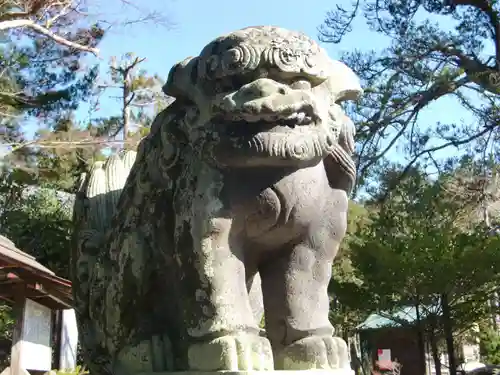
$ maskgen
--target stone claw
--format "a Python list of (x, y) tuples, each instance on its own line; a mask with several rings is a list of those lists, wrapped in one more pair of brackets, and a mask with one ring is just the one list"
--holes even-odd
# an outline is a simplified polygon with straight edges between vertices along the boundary
[(188, 355), (189, 366), (190, 370), (207, 371), (240, 371), (261, 370), (259, 371), (273, 370), (273, 360), (271, 347), (269, 341), (265, 338), (250, 334), (239, 334), (219, 337), (207, 342), (194, 344), (189, 348)]
[(283, 349), (275, 358), (276, 364), (276, 368), (282, 370), (299, 370), (322, 369), (332, 370), (341, 369), (350, 369), (350, 364), (347, 345), (343, 339), (338, 337), (324, 336), (307, 337), (297, 341)]

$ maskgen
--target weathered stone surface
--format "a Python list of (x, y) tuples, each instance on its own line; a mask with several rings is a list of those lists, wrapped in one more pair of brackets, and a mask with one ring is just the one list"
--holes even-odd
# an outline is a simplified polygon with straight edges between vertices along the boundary
[[(346, 345), (341, 339), (332, 337), (333, 329), (328, 320), (329, 301), (327, 291), (333, 260), (346, 229), (347, 195), (356, 175), (351, 155), (354, 148), (354, 127), (338, 103), (356, 98), (361, 92), (358, 80), (349, 68), (328, 58), (325, 51), (303, 34), (274, 27), (249, 27), (219, 38), (207, 45), (197, 57), (189, 58), (173, 67), (163, 91), (177, 99), (154, 119), (150, 134), (141, 142), (138, 153), (128, 152), (98, 165), (84, 178), (75, 207), (74, 287), (82, 344), (92, 373), (129, 374), (193, 370), (204, 371), (302, 370), (317, 369), (350, 371)], [(265, 310), (266, 337), (262, 336), (257, 323)]]

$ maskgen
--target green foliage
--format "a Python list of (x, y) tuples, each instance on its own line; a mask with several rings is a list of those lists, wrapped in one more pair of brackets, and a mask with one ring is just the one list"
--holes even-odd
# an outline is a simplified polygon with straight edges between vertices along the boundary
[(56, 375), (88, 375), (89, 373), (85, 368), (81, 366), (77, 366), (76, 368), (72, 369), (57, 370), (53, 370), (53, 371), (55, 374)]
[[(70, 211), (63, 203), (67, 197), (58, 196), (54, 190), (46, 188), (32, 189), (23, 183), (19, 183), (22, 179), (19, 173), (2, 173), (0, 177), (0, 233), (14, 242), (19, 248), (35, 257), (37, 261), (48, 267), (60, 276), (68, 278), (70, 249), (69, 244), (71, 230)], [(14, 322), (11, 312), (11, 307), (0, 303), (0, 343), (5, 347), (9, 347)], [(7, 361), (8, 357), (1, 359)]]
[[(384, 173), (389, 155), (394, 152), (403, 156), (407, 167), (419, 164), (433, 169), (443, 163), (450, 155), (439, 151), (449, 148), (456, 155), (471, 155), (475, 157), (492, 152), (498, 162), (500, 155), (497, 145), (500, 134), (498, 126), (500, 97), (500, 40), (497, 32), (500, 28), (500, 2), (475, 0), (426, 0), (422, 1), (376, 0), (357, 0), (350, 6), (337, 5), (335, 10), (328, 12), (320, 29), (320, 39), (326, 42), (339, 43), (351, 32), (359, 17), (364, 18), (371, 30), (382, 37), (377, 50), (367, 51), (351, 50), (342, 55), (342, 60), (356, 72), (361, 79), (365, 93), (358, 103), (349, 106), (349, 111), (354, 118), (357, 128), (359, 167), (359, 185), (376, 182), (378, 172)], [(441, 102), (444, 106), (435, 122), (429, 117), (423, 118), (425, 110)], [(459, 117), (473, 116), (474, 120), (468, 123), (457, 120), (456, 113), (465, 113)], [(400, 172), (407, 173), (407, 169), (403, 168)]]
[(480, 342), (480, 351), (483, 363), (489, 364), (500, 365), (500, 333), (496, 330), (490, 327), (483, 327), (480, 332), (479, 336)]
[(259, 324), (259, 326), (261, 329), (265, 329), (265, 316), (263, 315)]
[(89, 140), (99, 142), (102, 129), (90, 123), (84, 130), (74, 122), (72, 118), (62, 117), (49, 129), (44, 129), (38, 132), (40, 137), (48, 142), (59, 142), (55, 147), (47, 148), (42, 148), (36, 152), (36, 159), (37, 163), (35, 171), (36, 175), (35, 182), (40, 185), (49, 186), (56, 189), (72, 193), (76, 191), (78, 181), (81, 174), (87, 171), (92, 163), (99, 160), (106, 159), (102, 151), (105, 145), (97, 143), (83, 144), (78, 148), (74, 142)]
[[(137, 146), (138, 141), (148, 134), (150, 125), (153, 119), (154, 115), (171, 103), (172, 98), (166, 97), (161, 90), (164, 81), (156, 74), (152, 75), (140, 67), (146, 59), (137, 57), (132, 53), (127, 53), (119, 58), (111, 57), (109, 64), (109, 81), (102, 84), (106, 91), (112, 90), (118, 93), (117, 97), (120, 103), (120, 115), (98, 120), (103, 134), (110, 138), (125, 141), (125, 147), (133, 149)], [(112, 147), (116, 149), (121, 148), (120, 145)]]
[(14, 321), (10, 315), (11, 310), (10, 307), (6, 306), (0, 306), (0, 333), (2, 334), (1, 338), (6, 338), (6, 337), (10, 338), (12, 334), (11, 330), (13, 326), (14, 322)]
[(60, 195), (53, 189), (40, 187), (33, 189), (4, 180), (3, 189), (0, 199), (2, 199), (2, 217), (0, 223), (0, 232), (11, 240), (22, 250), (34, 256), (38, 261), (52, 270), (62, 277), (69, 278), (70, 237), (72, 228), (71, 217), (71, 212), (68, 206), (64, 204), (64, 200), (69, 198)]
[(443, 181), (429, 181), (421, 175), (414, 174), (398, 186), (380, 208), (371, 210), (367, 223), (358, 228), (356, 235), (348, 240), (350, 250), (348, 262), (349, 273), (336, 271), (340, 279), (332, 281), (331, 290), (342, 307), (357, 311), (389, 310), (417, 303), (433, 307), (434, 311), (441, 311), (441, 296), (446, 296), (449, 301), (455, 331), (466, 329), (473, 323), (490, 313), (487, 303), (491, 297), (499, 280), (500, 258), (498, 237), (489, 236), (484, 229), (471, 226), (473, 230), (457, 225), (462, 214), (462, 203), (456, 199), (451, 199)]
[[(24, 28), (17, 28), (3, 34), (2, 73), (14, 79), (16, 83), (16, 91), (9, 90), (0, 93), (0, 101), (33, 115), (50, 119), (50, 114), (75, 109), (79, 102), (90, 93), (91, 86), (97, 74), (97, 67), (84, 68), (81, 61), (87, 51), (79, 49), (69, 48), (55, 39), (35, 33), (31, 33)], [(88, 47), (95, 47), (102, 38), (104, 34), (99, 25), (86, 23), (84, 14), (80, 12), (64, 12), (63, 5), (45, 1), (40, 1), (34, 8), (26, 0), (21, 0), (17, 2), (3, 2), (0, 11), (1, 20), (17, 19), (19, 12), (19, 7), (26, 7), (27, 17), (31, 16), (52, 17), (57, 15), (51, 29), (51, 33), (63, 35), (66, 41), (77, 41)]]
[(103, 37), (103, 30), (97, 25), (88, 22), (85, 13), (77, 10), (69, 12), (63, 3), (40, 1), (35, 3), (25, 0), (20, 0), (15, 2), (7, 1), (2, 3), (0, 10), (1, 23), (22, 18), (38, 22), (54, 18), (50, 28), (52, 35), (60, 36), (60, 39), (44, 36), (27, 27), (14, 28), (2, 33), (2, 45), (0, 49), (0, 58), (2, 62), (0, 70), (0, 148), (4, 145), (11, 150), (7, 157), (2, 157), (2, 166), (20, 168), (30, 173), (37, 167), (36, 150), (26, 147), (27, 141), (22, 134), (21, 128), (26, 119), (41, 123), (48, 127), (57, 122), (59, 118), (77, 109), (78, 105), (92, 94), (94, 84), (98, 71), (98, 66), (85, 66), (83, 60), (86, 54), (85, 48), (81, 49), (68, 47), (65, 42), (60, 42), (61, 38), (69, 43), (74, 42), (89, 48), (95, 47)]
[[(0, 345), (4, 348), (9, 348), (11, 343), (14, 326), (15, 322), (13, 318), (12, 308), (4, 302), (0, 302)], [(10, 353), (6, 353), (0, 356), (0, 367), (4, 368), (10, 365)]]
[(334, 263), (332, 273), (332, 277), (329, 284), (328, 291), (331, 296), (330, 313), (329, 319), (339, 332), (351, 332), (353, 328), (364, 320), (369, 313), (366, 308), (369, 297), (366, 293), (367, 291), (361, 286), (362, 282), (359, 278), (351, 261), (352, 252), (351, 247), (356, 240), (358, 231), (368, 223), (368, 210), (361, 205), (351, 202), (349, 206), (347, 232), (345, 238), (340, 246), (339, 253)]

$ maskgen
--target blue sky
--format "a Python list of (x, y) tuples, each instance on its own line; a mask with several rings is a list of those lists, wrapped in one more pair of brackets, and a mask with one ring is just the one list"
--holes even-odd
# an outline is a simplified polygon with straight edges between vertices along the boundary
[[(165, 79), (173, 64), (189, 56), (197, 55), (205, 44), (218, 36), (240, 28), (255, 25), (273, 25), (301, 31), (316, 39), (318, 34), (317, 29), (324, 19), (327, 11), (333, 9), (337, 3), (348, 7), (351, 0), (317, 0), (313, 1), (295, 0), (253, 0), (249, 1), (223, 0), (202, 1), (160, 0), (141, 0), (141, 7), (159, 11), (169, 16), (174, 25), (171, 29), (146, 23), (123, 29), (117, 29), (106, 36), (100, 45), (102, 66), (105, 67), (111, 56), (120, 56), (128, 52), (133, 52), (138, 56), (148, 59), (140, 66), (151, 73), (156, 73)], [(323, 44), (331, 57), (337, 58), (341, 52), (356, 48), (361, 50), (382, 49), (388, 45), (388, 39), (370, 30), (361, 16), (353, 26), (353, 30), (340, 45), (330, 44)], [(452, 99), (442, 98), (420, 114), (420, 126), (431, 126), (438, 121), (449, 122), (463, 120), (467, 122), (473, 121), (470, 115), (456, 106)], [(100, 5), (99, 11), (104, 15), (114, 13), (121, 19), (138, 17), (128, 8), (119, 8), (120, 0), (109, 0)], [(116, 115), (120, 112), (119, 101), (108, 98), (101, 101), (99, 116)], [(88, 117), (88, 106), (83, 104), (77, 114), (77, 119), (84, 120)], [(397, 150), (391, 153), (398, 158)]]
[[(133, 51), (137, 55), (148, 59), (140, 66), (149, 72), (158, 74), (166, 79), (171, 66), (189, 56), (197, 55), (206, 44), (220, 35), (245, 27), (255, 25), (273, 25), (303, 32), (317, 40), (317, 28), (322, 22), (328, 10), (335, 6), (335, 1), (315, 0), (313, 7), (309, 1), (289, 0), (254, 0), (245, 2), (233, 0), (192, 1), (170, 0), (165, 2), (160, 0), (142, 0), (145, 8), (163, 12), (176, 24), (170, 29), (148, 23), (125, 29), (121, 28), (109, 34), (100, 45), (101, 57), (104, 66), (111, 56), (120, 56), (127, 52)], [(348, 50), (353, 48), (368, 49), (386, 45), (383, 37), (369, 32), (362, 19), (355, 27), (353, 33), (340, 45), (324, 45), (332, 57), (338, 57), (342, 49)], [(106, 101), (110, 106), (101, 106), (102, 115), (120, 110), (117, 105), (112, 101)], [(112, 14), (109, 8), (116, 7), (120, 0), (111, 0), (103, 13)], [(128, 8), (129, 17), (138, 17)], [(87, 110), (82, 108), (80, 112), (82, 116)], [(341, 0), (346, 6), (349, 1)], [(121, 13), (118, 18), (126, 18)]]
[[(133, 51), (138, 55), (148, 58), (143, 67), (166, 76), (170, 67), (176, 62), (188, 56), (198, 54), (205, 44), (218, 36), (247, 26), (258, 25), (273, 25), (301, 31), (313, 37), (317, 36), (317, 28), (323, 20), (327, 11), (333, 8), (336, 3), (330, 0), (315, 0), (313, 5), (308, 1), (288, 0), (252, 0), (247, 2), (231, 0), (193, 1), (170, 0), (165, 2), (160, 0), (142, 0), (144, 7), (165, 12), (176, 25), (170, 30), (148, 24), (136, 26), (128, 30), (122, 29), (106, 38), (100, 45), (102, 56), (105, 61), (111, 56)], [(383, 38), (376, 35), (368, 35), (364, 22), (359, 22), (349, 39), (342, 46), (348, 50), (354, 46), (366, 49), (382, 44)], [(337, 56), (340, 49), (335, 45), (326, 46), (333, 58)], [(113, 0), (109, 3), (110, 7), (121, 0)], [(350, 1), (340, 0), (347, 5)]]

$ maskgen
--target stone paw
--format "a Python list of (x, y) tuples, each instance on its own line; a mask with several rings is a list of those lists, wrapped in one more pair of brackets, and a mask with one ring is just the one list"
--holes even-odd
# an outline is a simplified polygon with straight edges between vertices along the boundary
[(226, 371), (273, 370), (273, 359), (271, 347), (269, 342), (266, 338), (250, 334), (240, 334), (223, 336), (204, 343), (198, 343), (191, 345), (188, 351), (189, 370), (208, 371)]
[(301, 339), (288, 346), (275, 356), (275, 362), (276, 369), (283, 370), (297, 370), (320, 369), (350, 369), (350, 363), (348, 355), (348, 349), (344, 340), (338, 337), (324, 336), (313, 336)]
[(113, 364), (114, 368), (112, 372), (121, 374), (126, 373), (157, 372), (172, 371), (174, 366), (173, 361), (173, 356), (170, 339), (165, 335), (161, 336), (152, 336), (151, 340), (146, 340), (141, 342), (135, 346), (128, 346), (121, 350), (117, 356)]

